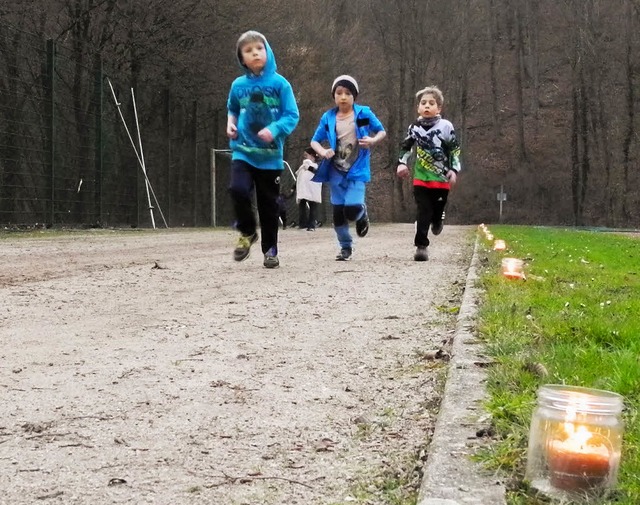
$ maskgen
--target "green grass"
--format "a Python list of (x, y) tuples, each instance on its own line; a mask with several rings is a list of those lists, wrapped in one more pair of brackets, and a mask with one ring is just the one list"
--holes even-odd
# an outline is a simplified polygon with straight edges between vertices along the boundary
[[(489, 467), (503, 469), (509, 476), (508, 504), (542, 504), (527, 492), (524, 477), (529, 426), (539, 386), (546, 383), (576, 385), (613, 391), (623, 395), (625, 431), (621, 467), (614, 497), (600, 503), (640, 504), (640, 421), (637, 416), (640, 399), (640, 238), (607, 233), (547, 228), (496, 226), (489, 228), (494, 237), (506, 240), (507, 252), (495, 252), (480, 230), (482, 271), (480, 276), (484, 299), (479, 315), (479, 333), (495, 363), (489, 372), (487, 408), (493, 416), (498, 441), (478, 456)], [(507, 255), (525, 260), (525, 280), (510, 280), (500, 275), (500, 261)]]

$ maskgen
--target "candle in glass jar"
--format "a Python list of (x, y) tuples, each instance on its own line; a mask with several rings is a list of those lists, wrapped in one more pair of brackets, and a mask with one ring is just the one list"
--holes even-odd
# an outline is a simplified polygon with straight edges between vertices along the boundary
[(502, 261), (502, 272), (505, 277), (514, 279), (523, 277), (522, 266), (523, 268), (523, 261), (519, 259), (515, 258), (504, 258)]
[(505, 241), (500, 239), (496, 239), (494, 243), (494, 250), (498, 251), (502, 251), (506, 249), (506, 245)]
[(615, 487), (620, 463), (624, 427), (621, 418), (623, 404), (622, 397), (617, 393), (585, 387), (547, 384), (540, 387), (538, 394), (538, 404), (532, 416), (525, 479), (531, 484), (531, 488), (551, 498), (559, 498), (563, 504), (568, 499), (579, 498), (579, 503), (586, 503), (585, 499), (598, 498)]
[(610, 470), (611, 450), (603, 437), (592, 434), (586, 426), (575, 427), (572, 423), (566, 423), (565, 428), (569, 436), (564, 440), (556, 439), (550, 441), (547, 450), (547, 460), (550, 472), (550, 482), (556, 488), (569, 491), (577, 491), (593, 489), (602, 486), (607, 479)]

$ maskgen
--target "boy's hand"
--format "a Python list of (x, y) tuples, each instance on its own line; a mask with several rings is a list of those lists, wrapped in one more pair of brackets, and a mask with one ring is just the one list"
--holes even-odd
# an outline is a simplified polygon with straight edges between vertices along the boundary
[(227, 126), (226, 133), (228, 137), (228, 138), (233, 139), (237, 138), (238, 134), (237, 131), (237, 127), (236, 125), (232, 123), (228, 123)]
[(406, 164), (399, 164), (397, 167), (397, 173), (398, 177), (403, 178), (407, 178), (410, 174), (409, 169)]
[(257, 135), (260, 139), (266, 143), (270, 143), (273, 142), (274, 138), (272, 133), (271, 132), (268, 128), (262, 128), (257, 134)]
[(451, 186), (455, 185), (457, 181), (457, 174), (455, 171), (451, 170), (449, 170), (446, 175), (447, 178)]
[(360, 147), (368, 149), (372, 147), (375, 143), (375, 139), (369, 136), (365, 136), (358, 140), (358, 143)]
[(322, 153), (322, 157), (326, 159), (330, 159), (334, 157), (335, 156), (335, 152), (333, 149), (329, 148), (330, 149), (324, 149), (326, 150)]

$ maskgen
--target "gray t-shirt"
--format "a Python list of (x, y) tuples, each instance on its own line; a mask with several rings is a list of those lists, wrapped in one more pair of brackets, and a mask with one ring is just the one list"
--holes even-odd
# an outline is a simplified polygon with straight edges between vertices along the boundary
[(359, 146), (357, 140), (354, 113), (349, 116), (344, 118), (336, 118), (336, 125), (337, 147), (333, 163), (338, 170), (345, 172), (349, 171), (350, 167), (357, 158), (359, 150)]

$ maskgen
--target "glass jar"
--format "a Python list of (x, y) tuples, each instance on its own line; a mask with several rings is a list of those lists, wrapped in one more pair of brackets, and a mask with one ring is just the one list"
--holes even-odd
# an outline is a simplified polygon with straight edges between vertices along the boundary
[(494, 244), (493, 249), (496, 251), (502, 251), (506, 250), (506, 243), (504, 240), (500, 239), (496, 239), (494, 242)]
[(601, 496), (616, 485), (621, 453), (623, 426), (621, 415), (623, 404), (622, 396), (612, 392), (575, 386), (545, 385), (538, 390), (538, 404), (533, 414), (530, 431), (525, 478), (533, 488), (548, 496), (563, 499), (589, 498)]
[(512, 279), (518, 279), (523, 278), (523, 267), (524, 263), (523, 260), (516, 258), (503, 258), (501, 262), (502, 270), (502, 274), (506, 277)]

